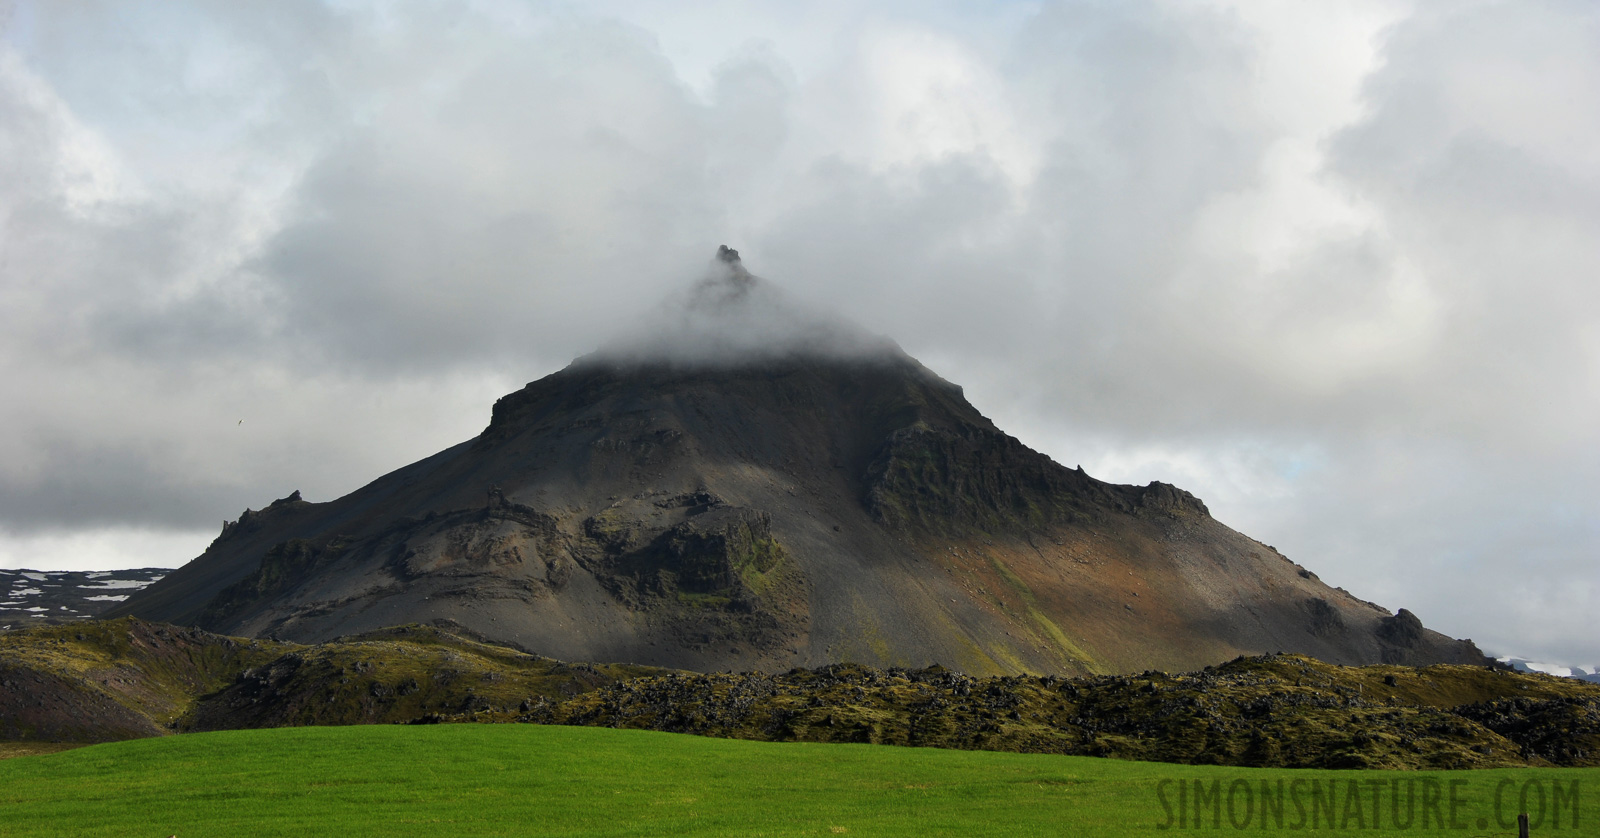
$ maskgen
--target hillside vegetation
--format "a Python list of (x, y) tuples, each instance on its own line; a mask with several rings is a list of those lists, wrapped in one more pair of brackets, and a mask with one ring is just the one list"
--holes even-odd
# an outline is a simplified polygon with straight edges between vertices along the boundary
[(1469, 768), (1528, 765), (1600, 765), (1600, 689), (1580, 682), (1457, 665), (1339, 667), (1292, 654), (1240, 659), (1196, 673), (1074, 679), (1023, 677), (975, 678), (939, 668), (881, 671), (847, 664), (780, 674), (671, 675), (618, 682), (557, 705), (540, 705), (518, 720), (673, 731), (749, 739), (854, 742), (1099, 756), (1193, 764), (1342, 768)]
[(313, 646), (229, 637), (129, 618), (0, 633), (0, 741), (102, 742), (188, 731), (316, 725), (341, 725), (441, 719), (442, 715), (515, 710), (534, 700), (562, 700), (618, 679), (665, 672), (657, 669), (619, 665), (570, 664), (478, 641), (431, 626), (402, 626)]
[(1600, 765), (1600, 685), (1492, 668), (1450, 665), (1341, 667), (1290, 654), (1243, 658), (1195, 673), (1084, 678), (974, 677), (940, 668), (878, 670), (849, 663), (771, 674), (693, 674), (627, 665), (570, 664), (487, 643), (436, 626), (403, 626), (312, 646), (234, 638), (129, 619), (0, 633), (0, 742), (97, 742), (189, 731), (371, 723), (512, 722), (630, 728), (771, 741), (849, 742), (1095, 756), (1194, 764), (1291, 767), (1424, 769)]

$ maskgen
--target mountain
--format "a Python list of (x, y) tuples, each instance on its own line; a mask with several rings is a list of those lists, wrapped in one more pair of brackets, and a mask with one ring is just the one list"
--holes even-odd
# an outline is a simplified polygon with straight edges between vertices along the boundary
[(1501, 656), (1495, 660), (1516, 672), (1546, 674), (1586, 681), (1593, 683), (1600, 683), (1600, 667), (1592, 672), (1586, 672), (1580, 667), (1572, 667), (1549, 664), (1510, 656)]
[(327, 503), (308, 503), (297, 492), (229, 523), (204, 554), (109, 612), (241, 635), (313, 642), (403, 623), (449, 619), (490, 639), (560, 659), (627, 662), (697, 670), (776, 670), (841, 661), (906, 666), (943, 665), (971, 673), (1079, 674), (1192, 669), (1247, 653), (1297, 652), (1335, 663), (1482, 663), (1477, 647), (1428, 630), (1407, 610), (1395, 614), (1321, 582), (1314, 573), (1214, 520), (1200, 499), (1169, 484), (1114, 485), (1060, 465), (999, 430), (948, 383), (889, 342), (799, 303), (745, 271), (736, 253), (724, 249), (708, 278), (622, 341), (498, 400), (482, 434)]
[(102, 571), (39, 571), (24, 569), (0, 569), (0, 630), (93, 619), (137, 591), (162, 578), (168, 571), (164, 568)]

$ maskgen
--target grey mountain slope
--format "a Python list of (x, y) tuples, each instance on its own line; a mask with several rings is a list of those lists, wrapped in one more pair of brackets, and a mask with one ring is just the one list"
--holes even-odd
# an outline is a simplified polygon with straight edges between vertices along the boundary
[(342, 499), (313, 505), (293, 495), (232, 525), (198, 558), (112, 611), (235, 634), (315, 641), (404, 622), (449, 619), (491, 638), (565, 660), (623, 661), (701, 670), (776, 669), (851, 660), (877, 665), (943, 664), (968, 671), (1077, 673), (1196, 668), (1244, 653), (1295, 651), (1338, 663), (1482, 663), (1476, 647), (1426, 630), (1408, 611), (1395, 615), (1321, 583), (1314, 574), (1212, 519), (1201, 502), (1174, 486), (1114, 486), (1061, 466), (1001, 432), (948, 383), (888, 343), (845, 354), (782, 346), (724, 364), (677, 357), (669, 350), (591, 356), (501, 399), (481, 436), (381, 478)]

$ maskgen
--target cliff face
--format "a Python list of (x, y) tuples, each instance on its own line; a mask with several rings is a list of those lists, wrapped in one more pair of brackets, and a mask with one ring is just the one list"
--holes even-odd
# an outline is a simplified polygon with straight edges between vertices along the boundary
[[(1480, 662), (1478, 650), (1323, 584), (1311, 572), (1212, 519), (1202, 502), (1175, 486), (1115, 486), (1063, 467), (998, 430), (951, 385), (888, 343), (854, 340), (851, 354), (786, 346), (720, 363), (619, 352), (585, 359), (499, 400), (483, 434), (329, 503), (309, 503), (294, 495), (232, 523), (203, 555), (113, 611), (235, 634), (315, 641), (396, 624), (449, 618), (487, 637), (561, 659), (630, 662), (702, 670), (784, 669), (846, 660), (882, 666), (941, 664), (974, 673), (1028, 672), (1073, 674), (1192, 669), (1247, 653), (1301, 652), (1338, 664)], [(740, 269), (716, 305), (738, 309), (754, 280)]]

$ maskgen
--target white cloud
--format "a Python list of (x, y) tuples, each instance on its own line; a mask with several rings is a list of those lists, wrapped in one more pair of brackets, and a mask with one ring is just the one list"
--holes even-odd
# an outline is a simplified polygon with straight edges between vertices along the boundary
[(51, 569), (80, 569), (90, 567), (117, 569), (170, 566), (174, 555), (197, 555), (216, 535), (193, 532), (151, 530), (127, 527), (114, 527), (55, 534), (18, 534), (0, 528), (0, 564), (9, 567), (41, 567)]

